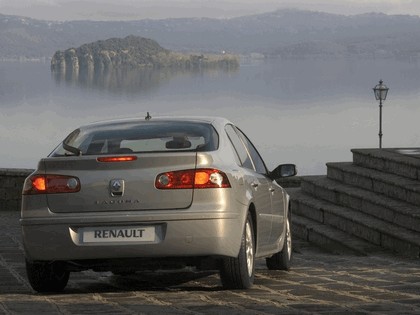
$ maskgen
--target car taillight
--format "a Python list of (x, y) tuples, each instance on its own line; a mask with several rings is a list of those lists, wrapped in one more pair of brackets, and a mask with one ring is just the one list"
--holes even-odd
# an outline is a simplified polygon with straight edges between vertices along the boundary
[(128, 162), (137, 160), (137, 157), (135, 156), (112, 156), (110, 157), (101, 157), (97, 158), (97, 161), (102, 162)]
[(155, 187), (158, 189), (190, 189), (219, 188), (229, 188), (231, 187), (228, 179), (225, 173), (220, 171), (216, 169), (197, 169), (195, 170), (189, 170), (175, 171), (163, 173), (159, 174), (156, 178), (155, 183)]
[(23, 195), (38, 194), (45, 194), (68, 193), (74, 193), (80, 191), (81, 186), (78, 178), (77, 177), (58, 175), (34, 175), (26, 179), (23, 190)]

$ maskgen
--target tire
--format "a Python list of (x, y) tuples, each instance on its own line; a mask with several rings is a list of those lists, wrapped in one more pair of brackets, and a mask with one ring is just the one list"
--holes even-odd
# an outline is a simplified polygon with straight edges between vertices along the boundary
[(286, 228), (285, 239), (282, 251), (279, 252), (273, 255), (272, 257), (266, 258), (266, 265), (269, 270), (290, 270), (291, 265), (292, 261), (292, 240), (290, 216), (288, 216), (286, 223)]
[(66, 286), (68, 282), (70, 272), (65, 270), (64, 263), (56, 262), (30, 262), (26, 259), (26, 269), (29, 282), (33, 289), (38, 292), (61, 292)]
[(250, 214), (248, 213), (242, 237), (240, 250), (237, 258), (225, 258), (220, 269), (220, 276), (222, 284), (225, 289), (248, 289), (253, 285), (255, 273), (255, 239), (252, 219)]

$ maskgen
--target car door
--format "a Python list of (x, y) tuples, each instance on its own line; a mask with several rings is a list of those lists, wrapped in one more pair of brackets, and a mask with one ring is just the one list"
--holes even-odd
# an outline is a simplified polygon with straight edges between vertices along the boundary
[(271, 228), (272, 223), (271, 214), (271, 198), (269, 192), (269, 182), (265, 176), (256, 172), (253, 162), (246, 145), (240, 137), (236, 128), (232, 125), (227, 125), (225, 129), (228, 136), (231, 141), (233, 147), (236, 152), (241, 165), (245, 183), (247, 185), (248, 189), (252, 195), (252, 199), (256, 209), (257, 221), (257, 227), (256, 231), (257, 235), (257, 249), (268, 245), (270, 240)]
[[(283, 233), (284, 227), (285, 212), (284, 205), (284, 195), (283, 188), (280, 186), (268, 176), (268, 171), (263, 160), (253, 144), (252, 143), (241, 130), (237, 129), (239, 135), (241, 139), (245, 144), (250, 155), (259, 178), (263, 176), (265, 184), (261, 187), (264, 193), (268, 194), (270, 201), (270, 212), (267, 221), (269, 220), (271, 225), (270, 236), (268, 242), (270, 245), (278, 243), (280, 238)], [(263, 183), (263, 180), (259, 181)]]

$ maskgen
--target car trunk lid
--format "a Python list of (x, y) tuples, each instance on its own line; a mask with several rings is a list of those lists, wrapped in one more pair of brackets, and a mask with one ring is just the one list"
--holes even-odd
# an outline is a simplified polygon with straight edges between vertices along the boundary
[(147, 153), (132, 155), (136, 160), (121, 162), (98, 162), (98, 156), (77, 156), (43, 159), (42, 163), (46, 174), (68, 175), (76, 177), (80, 180), (81, 188), (78, 193), (51, 194), (47, 195), (48, 206), (52, 212), (59, 213), (90, 212), (145, 210), (174, 209), (185, 209), (191, 205), (193, 196), (193, 189), (183, 189), (161, 190), (155, 188), (156, 176), (161, 173), (171, 171), (191, 169), (196, 169), (196, 152), (166, 152), (164, 153)]

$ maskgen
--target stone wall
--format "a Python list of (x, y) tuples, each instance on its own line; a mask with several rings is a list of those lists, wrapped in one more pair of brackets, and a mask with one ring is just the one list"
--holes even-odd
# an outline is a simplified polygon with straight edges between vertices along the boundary
[(0, 211), (9, 210), (13, 210), (20, 211), (21, 199), (21, 195), (24, 182), (25, 178), (34, 171), (30, 169), (0, 169)]

